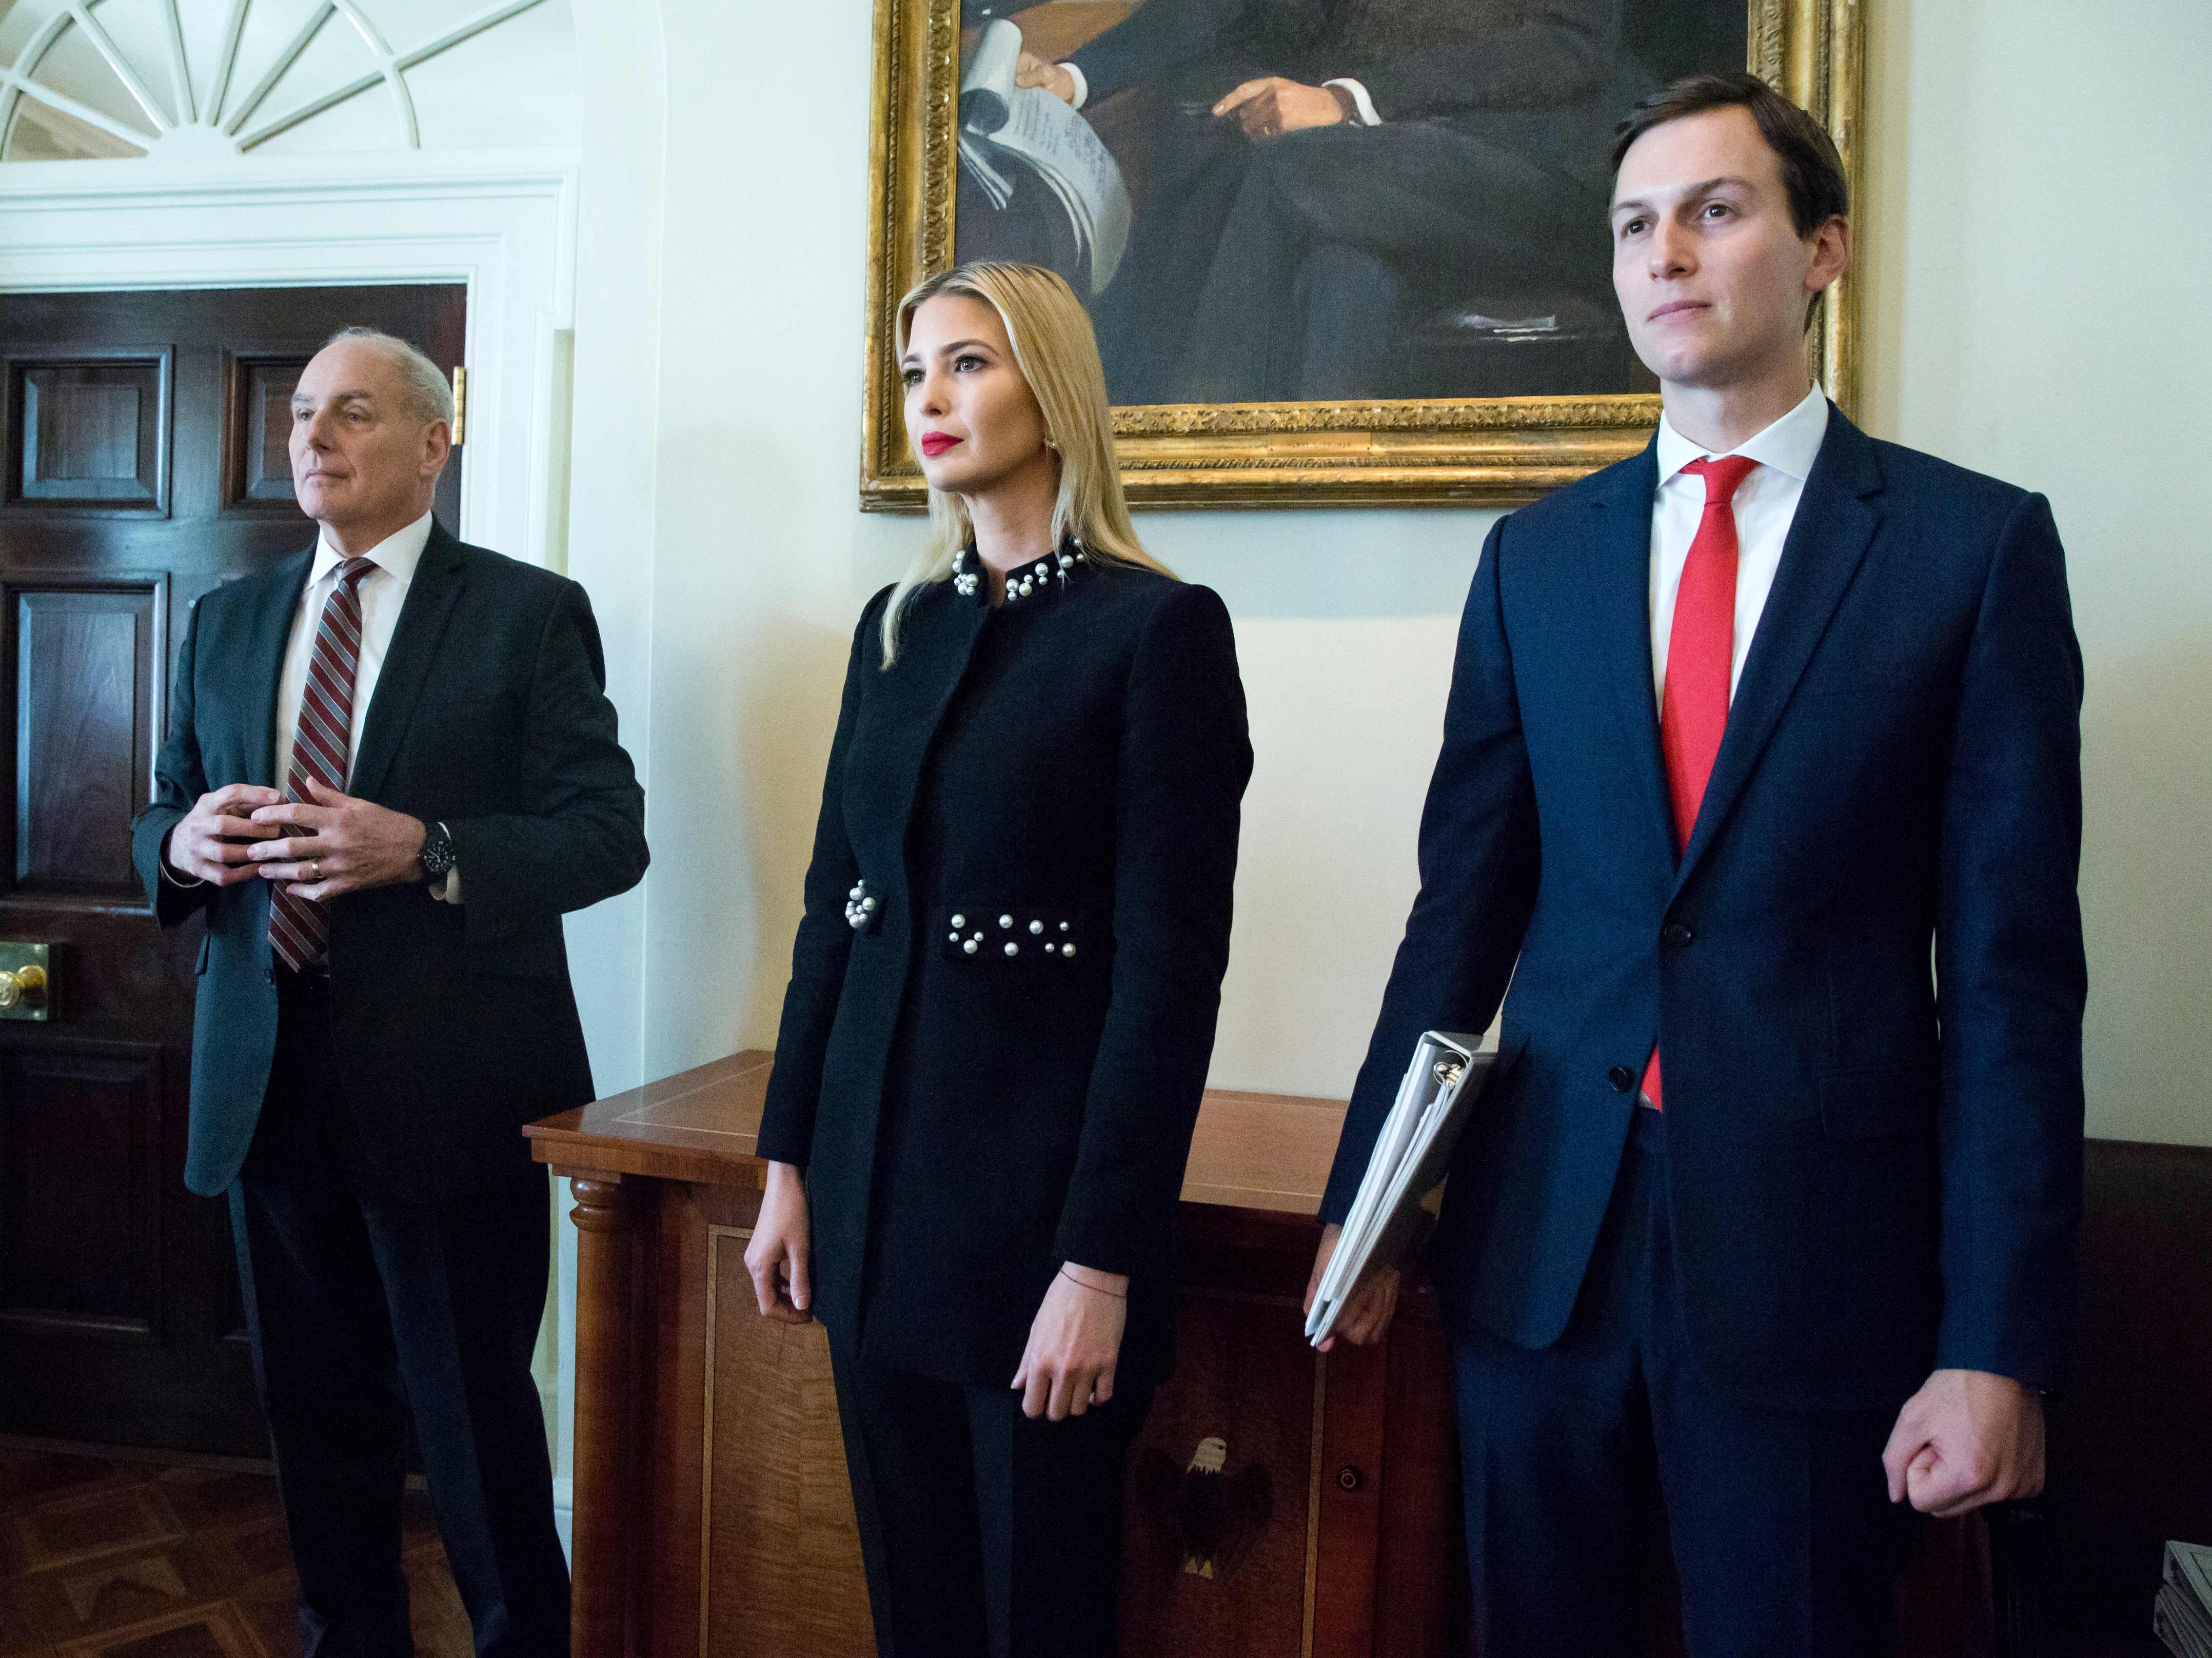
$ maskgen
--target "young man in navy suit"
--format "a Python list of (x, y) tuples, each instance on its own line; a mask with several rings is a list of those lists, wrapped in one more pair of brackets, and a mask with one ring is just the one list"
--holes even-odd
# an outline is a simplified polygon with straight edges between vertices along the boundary
[[(1614, 143), (1613, 280), (1634, 344), (1662, 383), (1663, 422), (1649, 449), (1496, 525), (1474, 579), (1420, 841), (1421, 882), (1323, 1201), (1325, 1262), (1419, 1032), (1485, 1029), (1504, 999), (1499, 1061), (1456, 1158), (1431, 1257), (1452, 1333), (1474, 1599), (1489, 1658), (1634, 1651), (1638, 1558), (1664, 1509), (1692, 1654), (1861, 1654), (1887, 1649), (1893, 1576), (1914, 1509), (1948, 1516), (2041, 1488), (2044, 1392), (2059, 1381), (2070, 1338), (2081, 1138), (2079, 708), (2082, 682), (2059, 541), (2044, 498), (1864, 435), (1810, 386), (1803, 337), (1809, 305), (1848, 263), (1845, 185), (1833, 145), (1812, 119), (1750, 76), (1708, 76), (1666, 88), (1623, 122)], [(1388, 1326), (1396, 1285), (1386, 1279), (1347, 1311), (1345, 1338), (1371, 1342)]]

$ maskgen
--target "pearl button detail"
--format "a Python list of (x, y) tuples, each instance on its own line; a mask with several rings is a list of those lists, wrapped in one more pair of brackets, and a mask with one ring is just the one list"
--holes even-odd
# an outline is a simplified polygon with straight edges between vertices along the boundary
[(962, 946), (964, 952), (971, 955), (976, 952), (979, 944), (976, 940), (970, 938), (963, 943)]
[(1013, 924), (1012, 917), (1009, 914), (1002, 914), (999, 919), (998, 925), (1001, 929), (1011, 928)]
[(1006, 955), (1010, 957), (1016, 957), (1019, 954), (1019, 945), (1015, 942), (1008, 941), (1004, 947)]
[(1043, 924), (1041, 920), (1034, 920), (1029, 925), (1028, 930), (1033, 935), (1042, 934), (1043, 929)]
[(1072, 942), (1062, 945), (1060, 952), (1063, 958), (1073, 958), (1076, 954), (1076, 947)]
[(950, 918), (950, 925), (956, 929), (963, 927), (966, 925), (966, 919), (964, 914), (956, 914)]

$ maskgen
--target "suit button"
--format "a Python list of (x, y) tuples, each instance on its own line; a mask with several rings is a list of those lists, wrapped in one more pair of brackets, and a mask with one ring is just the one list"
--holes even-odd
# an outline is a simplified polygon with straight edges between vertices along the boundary
[(1607, 1072), (1607, 1080), (1615, 1091), (1625, 1094), (1630, 1091), (1635, 1085), (1635, 1077), (1628, 1067), (1622, 1066), (1615, 1066)]
[(1680, 922), (1671, 922), (1664, 927), (1662, 933), (1662, 942), (1669, 947), (1678, 949), (1686, 947), (1692, 942), (1694, 936), (1691, 928)]

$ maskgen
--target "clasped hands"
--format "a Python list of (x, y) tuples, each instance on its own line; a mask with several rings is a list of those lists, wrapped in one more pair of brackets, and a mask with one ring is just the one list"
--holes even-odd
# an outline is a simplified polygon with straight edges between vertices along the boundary
[[(1058, 1270), (1032, 1322), (1024, 1353), (1009, 1387), (1022, 1393), (1024, 1414), (1058, 1421), (1110, 1400), (1127, 1309), (1127, 1278), (1068, 1263)], [(811, 1318), (811, 1229), (803, 1177), (797, 1166), (772, 1161), (745, 1260), (762, 1315), (788, 1324), (804, 1324)]]
[[(1243, 82), (1218, 100), (1210, 112), (1215, 118), (1234, 115), (1246, 136), (1258, 139), (1308, 128), (1337, 125), (1346, 118), (1341, 104), (1329, 88), (1307, 86), (1283, 76), (1267, 76)], [(1075, 81), (1065, 68), (1024, 51), (1017, 58), (1016, 86), (1042, 88), (1072, 106), (1076, 99)]]
[(419, 855), (428, 831), (422, 820), (345, 794), (309, 779), (307, 802), (289, 802), (275, 788), (234, 783), (203, 795), (171, 832), (167, 857), (173, 870), (217, 886), (232, 886), (258, 878), (283, 884), (299, 897), (319, 902), (367, 888), (422, 880)]
[[(1942, 1518), (1953, 1518), (1989, 1503), (2035, 1497), (2045, 1481), (2045, 1421), (2040, 1396), (2034, 1389), (2013, 1378), (1977, 1370), (1936, 1370), (1903, 1406), (1882, 1455), (1891, 1502), (1910, 1501), (1915, 1509)], [(1381, 1340), (1393, 1318), (1400, 1275), (1394, 1268), (1375, 1277), (1355, 1291), (1321, 1350), (1329, 1351), (1340, 1338), (1358, 1345)], [(1325, 1227), (1304, 1299), (1308, 1312), (1341, 1232), (1340, 1225)]]

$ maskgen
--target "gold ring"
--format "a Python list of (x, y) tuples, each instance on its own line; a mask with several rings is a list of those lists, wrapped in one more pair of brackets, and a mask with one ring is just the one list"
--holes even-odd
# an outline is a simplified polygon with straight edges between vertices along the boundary
[(319, 859), (313, 859), (308, 862), (309, 879), (313, 882), (319, 882), (321, 878)]

